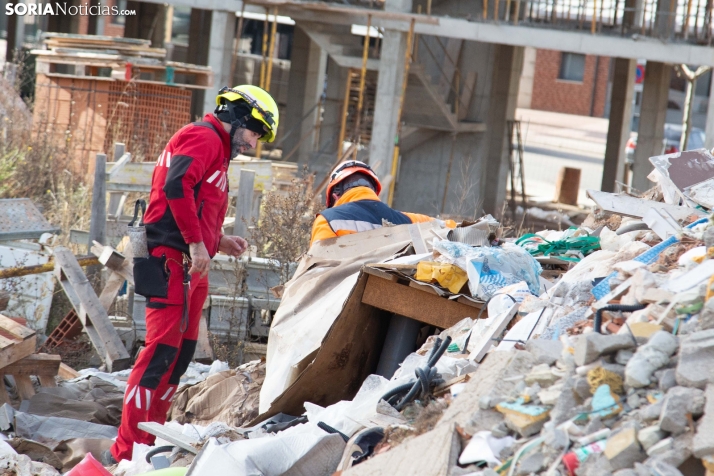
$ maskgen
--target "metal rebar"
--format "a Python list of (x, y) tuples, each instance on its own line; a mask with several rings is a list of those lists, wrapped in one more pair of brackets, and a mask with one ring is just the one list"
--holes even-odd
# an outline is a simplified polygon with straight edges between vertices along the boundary
[[(361, 120), (364, 97), (364, 90), (366, 78), (367, 64), (368, 59), (371, 22), (372, 17), (368, 14), (366, 32), (363, 44), (362, 64), (361, 66), (357, 108), (354, 127), (353, 140), (359, 143), (361, 140)], [(356, 159), (357, 149), (356, 147), (353, 158)]]

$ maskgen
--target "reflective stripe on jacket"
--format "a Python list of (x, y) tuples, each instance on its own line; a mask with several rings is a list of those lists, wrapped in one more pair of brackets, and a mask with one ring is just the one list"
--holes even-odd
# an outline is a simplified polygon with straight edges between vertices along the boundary
[(356, 187), (347, 191), (336, 203), (334, 207), (324, 210), (318, 214), (313, 224), (311, 244), (317, 241), (353, 233), (357, 233), (382, 227), (383, 219), (395, 225), (426, 222), (434, 219), (425, 215), (402, 212), (393, 209), (381, 202), (375, 192), (367, 187)]

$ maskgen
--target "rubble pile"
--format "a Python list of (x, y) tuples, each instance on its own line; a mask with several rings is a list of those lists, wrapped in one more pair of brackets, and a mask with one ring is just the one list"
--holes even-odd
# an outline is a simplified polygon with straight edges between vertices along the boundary
[[(108, 469), (115, 475), (133, 476), (166, 467), (183, 468), (184, 474), (342, 475), (349, 476), (406, 474), (520, 476), (535, 474), (582, 476), (690, 475), (714, 471), (714, 220), (702, 211), (705, 191), (701, 186), (680, 187), (658, 168), (657, 186), (641, 197), (590, 192), (598, 206), (581, 226), (504, 238), (500, 224), (490, 216), (453, 230), (404, 226), (352, 235), (313, 248), (285, 287), (284, 298), (272, 324), (268, 360), (253, 361), (231, 370), (218, 361), (212, 366), (192, 365), (174, 399), (167, 424), (141, 423), (139, 428), (157, 436), (154, 446), (135, 445), (133, 459)], [(90, 369), (54, 388), (44, 388), (18, 405), (0, 407), (0, 430), (13, 439), (0, 443), (0, 467), (21, 474), (56, 474), (98, 457), (116, 432), (127, 370), (111, 373)], [(407, 345), (390, 334), (396, 315), (418, 321), (422, 326)], [(405, 348), (393, 370), (384, 371), (382, 357), (397, 347)]]

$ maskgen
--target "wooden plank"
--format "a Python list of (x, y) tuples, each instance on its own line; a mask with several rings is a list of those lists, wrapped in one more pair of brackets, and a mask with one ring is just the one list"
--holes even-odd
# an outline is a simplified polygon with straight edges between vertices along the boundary
[[(75, 300), (71, 299), (78, 315), (83, 324), (92, 343), (110, 371), (122, 370), (130, 365), (130, 357), (118, 334), (109, 320), (106, 310), (97, 297), (71, 251), (63, 247), (56, 247), (55, 251), (56, 273), (62, 286), (67, 294), (67, 290), (71, 288), (74, 292), (76, 300), (81, 304), (77, 308)], [(62, 279), (63, 275), (67, 279)]]
[[(34, 335), (22, 341), (16, 341), (11, 345), (4, 347), (0, 350), (0, 369), (5, 367), (34, 353), (36, 346), (36, 336)], [(1, 338), (0, 342), (4, 340)]]
[(194, 444), (198, 443), (198, 440), (189, 437), (171, 429), (157, 422), (141, 422), (137, 425), (139, 429), (163, 439), (181, 448), (194, 454), (198, 454), (198, 450), (195, 448)]
[(248, 228), (251, 218), (252, 212), (253, 192), (256, 172), (254, 171), (245, 169), (241, 171), (238, 189), (238, 194), (236, 198), (236, 209), (235, 220), (232, 234), (243, 237), (247, 236)]
[[(478, 308), (447, 299), (407, 286), (392, 282), (370, 275), (367, 281), (362, 299), (362, 303), (405, 316), (430, 325), (445, 329), (450, 327), (465, 317), (470, 317), (474, 319), (478, 316)], [(481, 318), (488, 318), (487, 311), (483, 311)]]
[(115, 272), (112, 271), (106, 281), (106, 283), (98, 299), (104, 309), (108, 312), (122, 287), (126, 281), (124, 277)]
[(420, 284), (414, 281), (410, 281), (408, 285), (412, 288), (418, 289), (421, 291), (427, 292), (427, 293), (435, 295), (440, 296), (438, 292), (433, 288), (426, 283), (422, 284)]
[(9, 333), (14, 337), (20, 340), (23, 340), (30, 337), (35, 335), (35, 331), (22, 325), (11, 319), (1, 314), (0, 315), (0, 328), (5, 331)]
[(66, 364), (60, 363), (58, 371), (58, 376), (65, 380), (70, 380), (79, 377), (81, 374)]
[(0, 405), (6, 403), (10, 404), (11, 402), (5, 385), (4, 378), (0, 377)]
[(106, 154), (96, 154), (95, 163), (94, 179), (92, 201), (89, 236), (87, 245), (90, 249), (94, 241), (97, 241), (104, 244), (106, 241), (106, 222), (107, 218), (106, 199), (106, 186), (105, 175), (107, 159)]
[(61, 362), (61, 358), (59, 355), (41, 353), (30, 355), (1, 369), (0, 374), (19, 375), (54, 376), (58, 374), (59, 369)]
[(21, 400), (28, 400), (32, 398), (35, 394), (35, 390), (29, 375), (13, 375), (13, 379), (15, 380), (15, 385), (19, 396)]
[(50, 388), (57, 387), (57, 384), (54, 376), (44, 375), (37, 375), (38, 378), (42, 387), (46, 387)]
[(117, 175), (120, 170), (128, 163), (131, 162), (131, 153), (124, 153), (119, 159), (115, 161), (111, 167), (108, 167), (105, 177), (105, 181), (111, 181), (113, 177)]
[(692, 215), (701, 216), (705, 216), (705, 213), (699, 210), (683, 206), (679, 206), (648, 200), (641, 199), (634, 197), (593, 190), (587, 190), (587, 194), (603, 211), (641, 219), (652, 208), (662, 211), (666, 211), (677, 220), (683, 220)]

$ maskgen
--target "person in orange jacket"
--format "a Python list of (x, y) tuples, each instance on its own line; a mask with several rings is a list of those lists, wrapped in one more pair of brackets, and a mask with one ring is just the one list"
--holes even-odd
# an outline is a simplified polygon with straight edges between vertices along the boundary
[[(339, 236), (366, 231), (382, 227), (387, 223), (394, 225), (427, 222), (436, 219), (425, 215), (398, 211), (381, 202), (379, 197), (382, 187), (378, 177), (367, 164), (360, 161), (353, 160), (344, 162), (333, 171), (326, 192), (326, 204), (327, 208), (318, 214), (313, 224), (311, 239), (311, 245), (318, 241)], [(450, 228), (455, 227), (455, 222), (447, 220), (445, 224)]]

